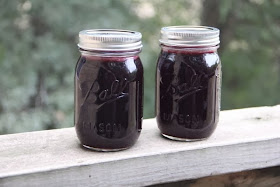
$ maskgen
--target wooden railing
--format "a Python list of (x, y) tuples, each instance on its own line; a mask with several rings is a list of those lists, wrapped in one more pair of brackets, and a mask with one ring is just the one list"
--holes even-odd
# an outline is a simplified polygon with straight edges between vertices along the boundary
[(209, 139), (192, 143), (171, 141), (161, 137), (155, 119), (144, 120), (142, 133), (136, 145), (125, 151), (105, 153), (89, 151), (80, 147), (74, 128), (70, 128), (5, 135), (0, 136), (0, 186), (123, 186), (141, 186), (185, 180), (236, 172), (271, 167), (280, 165), (280, 106), (262, 107), (225, 111), (221, 112), (219, 124), (215, 132)]

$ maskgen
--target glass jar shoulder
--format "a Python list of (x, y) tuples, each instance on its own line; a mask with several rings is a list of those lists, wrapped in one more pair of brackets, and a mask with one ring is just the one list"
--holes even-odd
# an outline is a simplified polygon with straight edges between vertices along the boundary
[(143, 72), (143, 68), (141, 60), (140, 60), (139, 56), (119, 57), (105, 57), (95, 56), (85, 55), (81, 55), (77, 62), (75, 70), (78, 77), (83, 74), (86, 73), (90, 72), (94, 73), (96, 71), (106, 72), (111, 74), (115, 74), (122, 77), (125, 76), (130, 76), (136, 74), (138, 74)]
[(220, 59), (218, 54), (217, 51), (208, 51), (202, 52), (196, 51), (198, 52), (188, 51), (181, 51), (165, 50), (161, 50), (160, 54), (158, 58), (158, 66), (162, 68), (166, 68), (167, 67), (162, 65), (165, 63), (169, 64), (185, 62), (196, 63), (202, 63), (208, 66), (209, 67), (213, 65), (218, 64), (220, 63)]

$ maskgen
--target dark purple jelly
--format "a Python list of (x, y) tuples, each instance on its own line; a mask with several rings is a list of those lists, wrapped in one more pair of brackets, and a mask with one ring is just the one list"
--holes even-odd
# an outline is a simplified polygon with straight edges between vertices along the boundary
[(164, 47), (159, 57), (157, 67), (157, 92), (156, 96), (157, 106), (157, 122), (162, 134), (172, 139), (192, 140), (197, 139), (203, 139), (209, 137), (213, 132), (216, 127), (219, 118), (220, 100), (220, 78), (221, 66), (219, 58), (215, 50), (202, 50), (194, 49), (192, 50), (187, 48), (178, 50), (175, 48), (170, 48)]
[(98, 150), (119, 150), (131, 147), (135, 143), (139, 136), (141, 129), (143, 104), (142, 106), (143, 83), (143, 68), (139, 56), (129, 57), (100, 57), (88, 55), (82, 55), (78, 61), (76, 66), (75, 77), (75, 126), (78, 137), (81, 143), (86, 147)]

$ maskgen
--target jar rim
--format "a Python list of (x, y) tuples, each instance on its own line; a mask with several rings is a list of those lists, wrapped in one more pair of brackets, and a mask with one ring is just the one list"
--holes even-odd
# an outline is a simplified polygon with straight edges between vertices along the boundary
[(169, 46), (162, 44), (161, 43), (161, 47), (163, 51), (178, 53), (194, 53), (198, 54), (203, 53), (210, 53), (217, 52), (217, 50), (219, 47), (219, 45), (213, 46), (194, 47), (182, 46)]
[(79, 40), (78, 47), (85, 50), (106, 51), (129, 51), (138, 50), (142, 48), (142, 34), (139, 32), (127, 30), (115, 29), (91, 29), (87, 30), (83, 30), (79, 32)]
[(141, 49), (136, 50), (118, 51), (110, 51), (94, 50), (83, 50), (85, 49), (80, 48), (80, 53), (83, 55), (93, 56), (106, 57), (126, 57), (139, 56), (139, 54), (141, 51)]
[(220, 42), (219, 37), (220, 32), (219, 29), (213, 27), (205, 26), (194, 26), (183, 25), (179, 26), (170, 26), (161, 28), (161, 37), (159, 41), (162, 44), (169, 46), (184, 46), (195, 47), (214, 46), (219, 45)]

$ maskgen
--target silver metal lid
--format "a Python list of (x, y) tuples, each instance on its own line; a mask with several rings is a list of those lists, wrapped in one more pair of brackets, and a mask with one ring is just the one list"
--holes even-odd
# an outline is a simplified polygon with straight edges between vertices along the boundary
[(141, 40), (142, 36), (140, 32), (131, 31), (127, 30), (107, 29), (95, 29), (91, 30), (84, 30), (79, 32), (79, 45), (78, 43), (79, 48), (86, 50), (108, 51), (124, 51), (139, 50), (142, 48), (142, 44)]
[(220, 43), (219, 36), (220, 31), (217, 28), (204, 26), (170, 26), (168, 27), (163, 27), (161, 30), (161, 39), (158, 41), (162, 44), (169, 46), (182, 46), (193, 47), (210, 46), (214, 46), (219, 44)]

